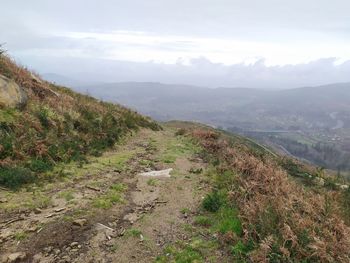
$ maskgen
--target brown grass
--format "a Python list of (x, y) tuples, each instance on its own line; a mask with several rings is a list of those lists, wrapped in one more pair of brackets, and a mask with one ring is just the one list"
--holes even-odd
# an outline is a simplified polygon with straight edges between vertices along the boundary
[(343, 223), (336, 201), (335, 194), (331, 192), (317, 193), (306, 189), (301, 185), (292, 180), (288, 175), (275, 161), (267, 159), (263, 160), (254, 156), (247, 147), (234, 147), (225, 139), (221, 139), (217, 133), (209, 130), (194, 130), (191, 135), (197, 139), (207, 152), (221, 160), (219, 170), (232, 170), (240, 175), (236, 179), (236, 185), (230, 187), (229, 198), (238, 206), (244, 229), (244, 241), (253, 240), (257, 247), (248, 256), (254, 262), (286, 262), (291, 261), (296, 262), (350, 262), (350, 228)]
[[(104, 150), (120, 140), (122, 136), (137, 130), (142, 127), (156, 130), (161, 129), (159, 125), (149, 118), (142, 116), (137, 113), (119, 105), (100, 101), (92, 97), (76, 93), (67, 88), (58, 86), (41, 79), (38, 75), (15, 63), (11, 58), (3, 54), (0, 57), (0, 74), (12, 79), (27, 92), (29, 99), (27, 105), (21, 109), (14, 109), (0, 108), (0, 166), (0, 184), (7, 186), (20, 185), (21, 181), (26, 182), (25, 178), (31, 174), (38, 178), (41, 172), (49, 170), (59, 162), (84, 161), (87, 154), (99, 155)], [(18, 168), (25, 168), (20, 170), (22, 174), (18, 180), (13, 179), (19, 172)]]

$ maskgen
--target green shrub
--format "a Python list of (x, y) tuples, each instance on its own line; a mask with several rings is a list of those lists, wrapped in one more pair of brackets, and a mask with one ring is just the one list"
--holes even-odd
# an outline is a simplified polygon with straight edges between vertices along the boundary
[(34, 172), (41, 173), (51, 170), (52, 170), (53, 166), (52, 163), (47, 160), (36, 159), (32, 159), (27, 166), (30, 170)]
[(240, 239), (231, 249), (231, 253), (235, 256), (239, 258), (245, 257), (248, 253), (254, 249), (254, 242), (252, 241), (248, 241), (247, 244), (243, 243)]
[(23, 185), (24, 184), (31, 183), (35, 181), (35, 177), (29, 169), (20, 167), (16, 167), (6, 168), (2, 167), (1, 169), (0, 167), (0, 185), (4, 185), (4, 186), (12, 189), (16, 189)]
[(48, 128), (50, 124), (49, 117), (49, 113), (47, 109), (45, 108), (40, 108), (37, 112), (36, 114), (41, 124), (44, 128)]
[(207, 194), (202, 203), (203, 208), (208, 211), (211, 212), (217, 212), (220, 208), (222, 206), (226, 203), (226, 198), (225, 194), (221, 193), (217, 191), (213, 191), (212, 193)]
[[(7, 157), (11, 157), (13, 154), (13, 137), (6, 134), (7, 133), (2, 133), (0, 137), (0, 159), (4, 159)], [(0, 129), (2, 128), (1, 126)]]
[(182, 128), (178, 129), (177, 130), (175, 133), (175, 136), (181, 136), (185, 134), (186, 133), (186, 129)]

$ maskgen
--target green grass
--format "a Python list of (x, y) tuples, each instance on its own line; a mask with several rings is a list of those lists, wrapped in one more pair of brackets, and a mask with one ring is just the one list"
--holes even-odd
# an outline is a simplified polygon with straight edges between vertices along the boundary
[(183, 214), (190, 214), (191, 212), (192, 211), (188, 208), (183, 208), (179, 211)]
[(140, 237), (141, 234), (142, 236), (142, 231), (138, 229), (134, 228), (130, 228), (132, 229), (128, 229), (126, 232), (126, 236), (136, 237)]
[(28, 236), (24, 231), (20, 231), (20, 232), (15, 233), (14, 237), (16, 241), (21, 241), (27, 238)]
[(13, 109), (9, 108), (7, 109), (0, 109), (0, 123), (10, 124), (15, 122), (19, 115), (20, 115), (20, 111), (16, 110), (18, 109)]
[(74, 196), (74, 192), (72, 191), (66, 190), (68, 191), (64, 191), (59, 194), (59, 198), (60, 197), (64, 199), (68, 202), (74, 199), (75, 198)]
[(139, 163), (140, 165), (148, 167), (152, 166), (153, 162), (152, 160), (140, 160)]
[(41, 209), (49, 207), (51, 204), (52, 206), (52, 201), (51, 197), (48, 196), (41, 192), (33, 192), (33, 194), (32, 199), (26, 201), (26, 202), (22, 205), (31, 209), (37, 208), (41, 208)]
[(158, 182), (158, 180), (156, 179), (151, 178), (147, 180), (147, 185), (152, 186), (156, 186)]
[(187, 242), (179, 241), (174, 244), (167, 247), (165, 249), (162, 256), (158, 256), (155, 262), (160, 263), (174, 262), (177, 263), (189, 263), (212, 262), (219, 262), (213, 256), (219, 245), (215, 242), (205, 240), (199, 237), (194, 237), (189, 243)]
[(95, 208), (104, 209), (108, 209), (112, 207), (114, 205), (118, 203), (122, 203), (123, 201), (123, 197), (122, 195), (123, 193), (127, 188), (128, 187), (122, 184), (115, 184), (110, 187), (110, 188), (107, 193), (104, 194), (98, 197), (94, 200), (93, 201), (93, 205)]
[(216, 219), (213, 227), (219, 232), (219, 233), (224, 234), (231, 232), (232, 232), (238, 235), (238, 236), (242, 235), (243, 230), (242, 227), (240, 219), (238, 217), (238, 211), (235, 209), (230, 207), (224, 206), (220, 208), (215, 217)]
[(210, 217), (206, 216), (202, 216), (202, 215), (200, 216), (196, 216), (194, 219), (194, 224), (197, 225), (205, 227), (209, 227), (212, 226), (213, 222), (213, 221)]
[(181, 136), (182, 137), (176, 137), (168, 140), (165, 144), (165, 149), (163, 152), (161, 158), (160, 156), (160, 161), (164, 163), (170, 164), (175, 162), (177, 158), (189, 156), (200, 151), (200, 150), (189, 138)]

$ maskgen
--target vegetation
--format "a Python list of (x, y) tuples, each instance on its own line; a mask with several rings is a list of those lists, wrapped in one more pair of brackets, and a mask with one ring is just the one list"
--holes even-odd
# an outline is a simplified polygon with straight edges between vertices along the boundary
[(127, 190), (127, 187), (123, 184), (118, 183), (120, 184), (115, 184), (111, 186), (109, 190), (104, 194), (100, 196), (93, 201), (93, 206), (97, 208), (108, 209), (112, 207), (114, 205), (123, 201), (122, 193), (126, 190)]
[(122, 137), (143, 127), (155, 130), (160, 129), (160, 126), (151, 120), (123, 107), (97, 100), (91, 97), (75, 93), (67, 88), (59, 87), (44, 81), (26, 69), (17, 65), (3, 53), (0, 57), (0, 74), (16, 81), (28, 93), (29, 101), (24, 109), (16, 109), (0, 108), (0, 185), (14, 189), (22, 185), (36, 181), (40, 178), (48, 179), (46, 172), (51, 170), (59, 163), (68, 163), (72, 161), (84, 162), (87, 155), (99, 156), (103, 151), (117, 143)]
[[(322, 170), (309, 171), (302, 167), (285, 162), (284, 166), (289, 168), (288, 172), (279, 165), (278, 158), (272, 158), (268, 151), (264, 154), (243, 144), (239, 144), (235, 138), (231, 139), (209, 129), (195, 129), (190, 133), (204, 149), (203, 156), (213, 165), (208, 175), (213, 184), (213, 190), (203, 201), (203, 207), (207, 212), (194, 220), (196, 224), (209, 227), (219, 235), (220, 243), (229, 250), (235, 261), (240, 262), (250, 261), (257, 262), (349, 262), (350, 256), (348, 248), (350, 244), (350, 228), (346, 225), (344, 211), (348, 211), (348, 203), (343, 195), (348, 195), (348, 191), (344, 192), (315, 188), (306, 188), (289, 177), (289, 173), (298, 176), (311, 175), (311, 177), (322, 176)], [(341, 205), (342, 200), (345, 204)]]

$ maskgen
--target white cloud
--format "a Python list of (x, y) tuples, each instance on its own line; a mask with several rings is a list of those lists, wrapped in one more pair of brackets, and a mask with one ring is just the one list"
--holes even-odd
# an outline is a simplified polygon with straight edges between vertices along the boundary
[[(70, 32), (57, 34), (57, 36), (73, 39), (80, 42), (82, 46), (88, 48), (94, 46), (100, 46), (108, 48), (108, 52), (102, 52), (105, 54), (91, 53), (92, 58), (93, 57), (140, 62), (154, 61), (166, 63), (176, 63), (179, 58), (187, 62), (196, 57), (205, 57), (216, 63), (222, 63), (228, 65), (241, 62), (247, 63), (254, 62), (264, 57), (267, 65), (279, 65), (304, 63), (324, 57), (336, 57), (343, 60), (350, 59), (347, 43), (339, 43), (326, 38), (322, 40), (322, 35), (318, 35), (318, 44), (308, 41), (296, 41), (292, 42), (284, 41), (275, 42), (263, 41), (247, 41), (239, 39), (206, 37), (192, 37), (177, 35), (164, 35), (146, 32), (132, 31), (123, 31), (105, 32)], [(90, 43), (87, 47), (84, 43)]]

